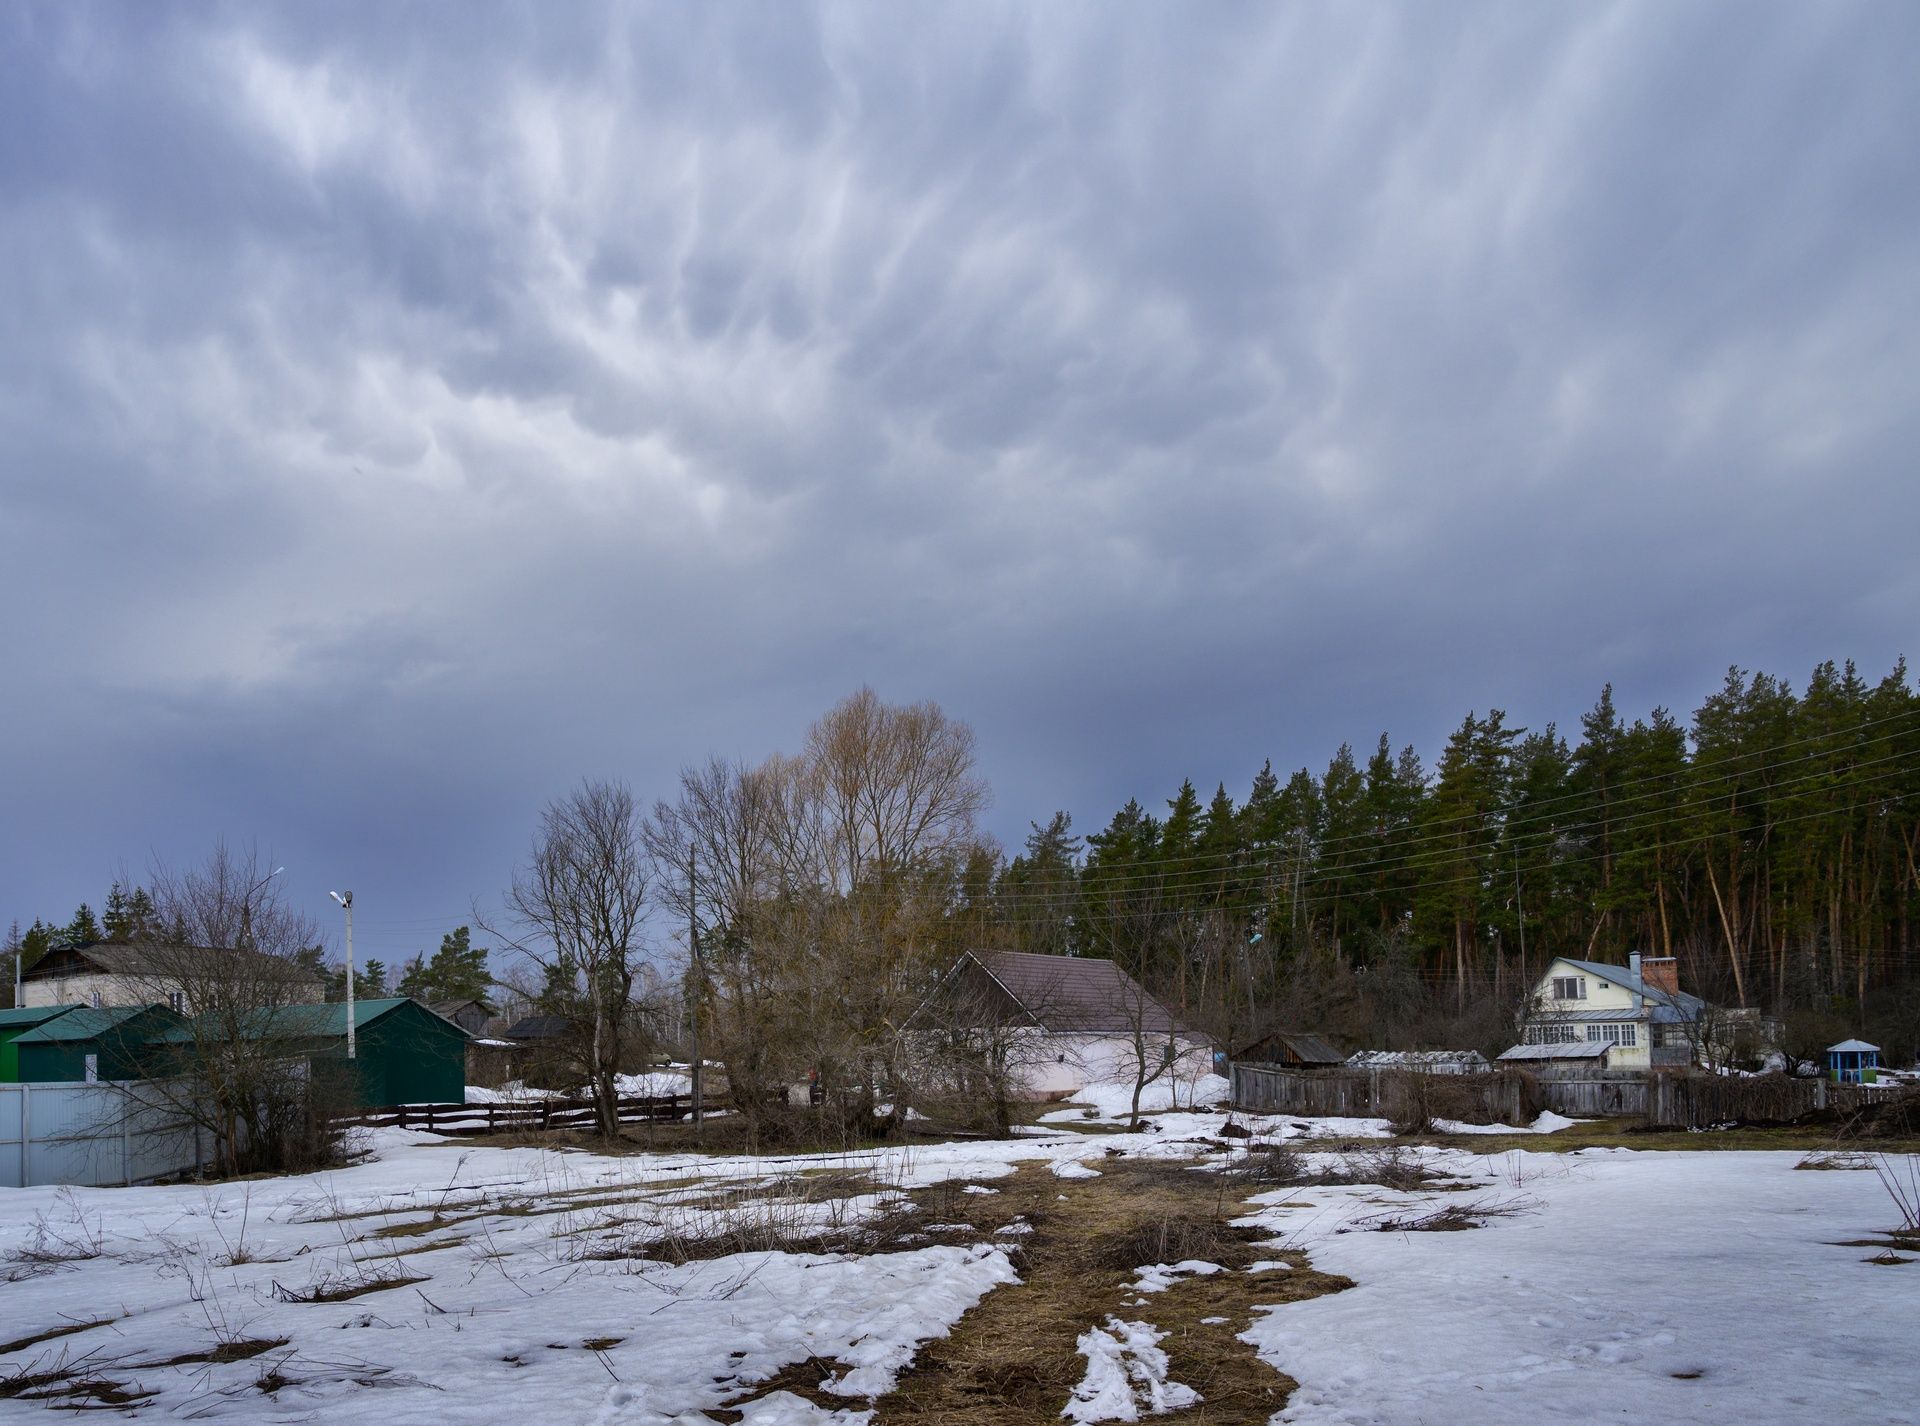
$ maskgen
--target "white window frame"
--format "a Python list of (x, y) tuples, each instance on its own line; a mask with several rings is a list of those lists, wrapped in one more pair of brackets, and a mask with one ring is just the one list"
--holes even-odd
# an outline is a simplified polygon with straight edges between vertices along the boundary
[(1638, 1047), (1637, 1025), (1630, 1022), (1606, 1022), (1602, 1023), (1589, 1023), (1585, 1026), (1586, 1038), (1589, 1042), (1604, 1043), (1614, 1047), (1633, 1048)]
[(1586, 981), (1584, 977), (1576, 976), (1557, 976), (1552, 978), (1552, 998), (1557, 1001), (1571, 1000), (1582, 1001), (1587, 999)]
[(1524, 1043), (1531, 1044), (1564, 1044), (1577, 1043), (1580, 1038), (1577, 1028), (1572, 1024), (1561, 1022), (1542, 1023), (1527, 1026)]

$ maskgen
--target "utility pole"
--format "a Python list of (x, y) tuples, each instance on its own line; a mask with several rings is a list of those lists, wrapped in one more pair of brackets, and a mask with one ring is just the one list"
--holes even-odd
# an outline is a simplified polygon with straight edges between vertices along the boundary
[(346, 1018), (347, 1058), (351, 1061), (356, 1059), (355, 995), (352, 924), (353, 892), (329, 892), (331, 897), (343, 907), (345, 913), (346, 995)]
[(688, 927), (692, 989), (690, 1016), (692, 1114), (697, 1133), (704, 1127), (703, 1065), (700, 1035), (700, 1011), (703, 994), (703, 970), (700, 957), (697, 911), (697, 849), (690, 845), (688, 873)]
[(1523, 983), (1527, 981), (1528, 969), (1525, 936), (1525, 920), (1518, 852), (1516, 845), (1514, 856), (1514, 871), (1516, 895), (1516, 907), (1519, 933), (1520, 971)]

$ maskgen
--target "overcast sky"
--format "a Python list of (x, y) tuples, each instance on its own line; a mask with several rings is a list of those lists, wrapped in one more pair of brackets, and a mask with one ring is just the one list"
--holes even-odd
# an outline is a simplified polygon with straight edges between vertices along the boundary
[(0, 918), (64, 917), (120, 868), (201, 855), (216, 835), (260, 838), (316, 915), (330, 885), (357, 890), (360, 955), (400, 960), (503, 887), (543, 801), (589, 773), (663, 793), (684, 761), (794, 749), (812, 718), (864, 681), (895, 702), (932, 698), (977, 729), (1003, 841), (1063, 806), (1089, 831), (1125, 799), (1310, 763), (1386, 729), (1429, 755), (1470, 707), (1569, 725), (1611, 678), (1626, 709), (1693, 708), (1732, 661), (1803, 679), (1816, 658), (1856, 656), (1875, 678), (1909, 647), (1919, 605), (1920, 6), (1640, 5), (501, 6), (5, 5), (0, 29)]

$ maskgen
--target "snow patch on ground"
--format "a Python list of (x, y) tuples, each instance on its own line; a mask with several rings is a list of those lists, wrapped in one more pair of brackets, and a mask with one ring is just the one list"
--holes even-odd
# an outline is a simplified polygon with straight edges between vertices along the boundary
[(1135, 1290), (1145, 1293), (1156, 1293), (1164, 1291), (1179, 1279), (1198, 1276), (1209, 1276), (1225, 1271), (1219, 1264), (1201, 1260), (1185, 1260), (1176, 1264), (1153, 1264), (1142, 1266), (1136, 1270)]
[(506, 1104), (526, 1103), (546, 1099), (564, 1098), (565, 1096), (556, 1091), (529, 1088), (519, 1081), (510, 1081), (496, 1088), (487, 1088), (470, 1085), (466, 1087), (464, 1102), (471, 1105)]
[(1087, 1179), (1101, 1177), (1100, 1173), (1083, 1162), (1075, 1160), (1061, 1160), (1053, 1165), (1052, 1172), (1054, 1176), (1064, 1179)]
[(685, 1095), (691, 1092), (691, 1071), (679, 1069), (667, 1069), (638, 1074), (622, 1074), (615, 1077), (616, 1093), (622, 1097), (667, 1097)]
[(1546, 1134), (1561, 1131), (1579, 1122), (1550, 1110), (1542, 1112), (1529, 1126), (1518, 1127), (1501, 1124), (1472, 1124), (1436, 1118), (1432, 1124), (1438, 1133), (1461, 1135), (1496, 1134)]
[[(1161, 1079), (1143, 1087), (1139, 1107), (1142, 1113), (1162, 1114), (1173, 1110), (1190, 1110), (1225, 1102), (1230, 1093), (1230, 1083), (1224, 1076), (1208, 1073), (1195, 1078)], [(1042, 1123), (1081, 1122), (1124, 1122), (1130, 1117), (1134, 1085), (1130, 1082), (1092, 1082), (1074, 1094), (1070, 1107), (1049, 1112), (1041, 1116)], [(1097, 1113), (1088, 1117), (1084, 1108), (1093, 1108)]]
[(1078, 1339), (1078, 1349), (1088, 1360), (1087, 1372), (1060, 1415), (1079, 1423), (1136, 1422), (1144, 1415), (1158, 1415), (1192, 1406), (1202, 1399), (1191, 1387), (1167, 1380), (1168, 1355), (1157, 1345), (1166, 1335), (1148, 1324), (1109, 1317), (1104, 1327), (1091, 1328)]
[[(1261, 1196), (1268, 1207), (1244, 1221), (1310, 1253), (1314, 1268), (1354, 1279), (1347, 1291), (1267, 1309), (1242, 1337), (1301, 1384), (1278, 1421), (1316, 1426), (1396, 1426), (1419, 1421), (1535, 1426), (1542, 1421), (1916, 1422), (1920, 1364), (1910, 1349), (1916, 1284), (1837, 1243), (1888, 1228), (1893, 1213), (1882, 1189), (1869, 1175), (1796, 1173), (1797, 1153), (1588, 1150), (1576, 1156), (1517, 1151), (1494, 1162), (1460, 1150), (1417, 1150), (1431, 1167), (1496, 1188), (1523, 1187), (1533, 1208), (1467, 1232), (1353, 1232), (1386, 1201), (1420, 1211), (1475, 1197), (1461, 1193), (1387, 1194), (1369, 1187), (1291, 1187)], [(1621, 1266), (1629, 1243), (1656, 1272), (1657, 1283)]]

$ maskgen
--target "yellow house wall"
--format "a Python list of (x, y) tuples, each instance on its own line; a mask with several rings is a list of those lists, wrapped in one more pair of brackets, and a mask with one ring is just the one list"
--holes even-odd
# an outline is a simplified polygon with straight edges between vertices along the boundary
[[(1557, 958), (1537, 984), (1534, 998), (1536, 1014), (1544, 1019), (1561, 1020), (1579, 1026), (1589, 1012), (1636, 1009), (1636, 998), (1631, 992)], [(1649, 1024), (1636, 1024), (1636, 1043), (1632, 1046), (1612, 1046), (1608, 1066), (1615, 1069), (1647, 1069), (1650, 1065)], [(1586, 1000), (1557, 1000), (1552, 997), (1553, 979), (1576, 976), (1585, 982)], [(1578, 1032), (1584, 1038), (1584, 1027)]]

